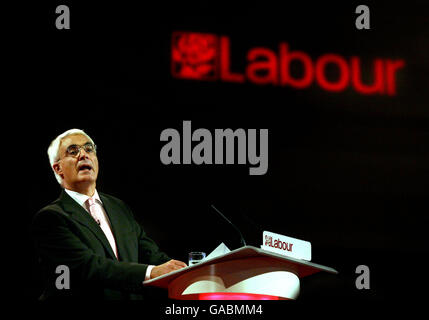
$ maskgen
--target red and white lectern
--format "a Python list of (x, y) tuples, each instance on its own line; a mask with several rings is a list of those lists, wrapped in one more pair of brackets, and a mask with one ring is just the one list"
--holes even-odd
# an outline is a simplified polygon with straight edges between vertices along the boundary
[(144, 285), (168, 289), (168, 298), (182, 300), (272, 300), (295, 299), (299, 296), (300, 284), (299, 279), (321, 271), (335, 274), (339, 273), (335, 269), (306, 261), (285, 256), (250, 246), (246, 246), (214, 258), (205, 260), (195, 265), (187, 267), (145, 282)]

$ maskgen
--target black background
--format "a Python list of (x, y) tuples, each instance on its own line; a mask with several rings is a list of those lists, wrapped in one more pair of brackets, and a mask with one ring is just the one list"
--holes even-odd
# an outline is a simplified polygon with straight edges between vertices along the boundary
[[(313, 261), (339, 270), (339, 275), (318, 274), (302, 280), (300, 303), (320, 301), (358, 301), (364, 303), (390, 301), (397, 298), (414, 301), (426, 280), (423, 262), (428, 252), (426, 234), (428, 219), (426, 203), (429, 177), (429, 155), (427, 149), (429, 138), (429, 78), (428, 5), (423, 1), (365, 3), (370, 7), (371, 30), (357, 30), (355, 8), (361, 2), (333, 3), (258, 2), (254, 4), (225, 2), (140, 4), (119, 2), (92, 4), (54, 1), (38, 5), (31, 13), (34, 24), (24, 30), (19, 42), (23, 47), (19, 56), (24, 73), (17, 80), (22, 89), (16, 96), (19, 105), (10, 107), (24, 147), (19, 159), (25, 169), (20, 171), (25, 182), (25, 212), (20, 217), (28, 227), (33, 215), (42, 207), (58, 197), (60, 189), (49, 166), (46, 150), (51, 140), (67, 129), (80, 128), (86, 131), (97, 143), (100, 168), (97, 190), (120, 197), (131, 206), (148, 234), (172, 257), (185, 261), (190, 250), (212, 251), (222, 240), (233, 250), (240, 246), (239, 238), (232, 228), (209, 208), (213, 203), (240, 228), (248, 244), (258, 246), (262, 244), (262, 231), (266, 230), (310, 241), (313, 248)], [(328, 92), (315, 85), (303, 90), (277, 86), (174, 79), (170, 72), (172, 31), (189, 31), (226, 35), (231, 38), (232, 65), (237, 72), (243, 70), (246, 51), (256, 45), (276, 50), (280, 42), (288, 42), (292, 50), (305, 51), (314, 59), (326, 53), (335, 53), (344, 57), (359, 56), (369, 70), (374, 58), (405, 59), (405, 67), (397, 73), (397, 95), (360, 95), (351, 88), (339, 93)], [(269, 166), (266, 176), (250, 176), (245, 165), (163, 165), (159, 160), (161, 130), (175, 127), (180, 133), (183, 120), (191, 120), (193, 129), (238, 128), (269, 128)], [(41, 288), (29, 234), (25, 232), (19, 260), (31, 268), (31, 281), (27, 278), (24, 301), (36, 301)], [(55, 7), (60, 4), (68, 4), (71, 11), (71, 30), (55, 29)], [(357, 265), (367, 265), (370, 269), (370, 290), (357, 290), (355, 284)]]

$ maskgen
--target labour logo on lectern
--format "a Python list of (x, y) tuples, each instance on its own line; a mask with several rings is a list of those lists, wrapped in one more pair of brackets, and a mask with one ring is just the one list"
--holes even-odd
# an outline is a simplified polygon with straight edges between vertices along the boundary
[(172, 76), (179, 78), (205, 80), (213, 80), (217, 78), (217, 65), (218, 43), (218, 37), (212, 34), (208, 34), (191, 32), (174, 32), (172, 36)]
[(304, 260), (311, 261), (311, 243), (307, 241), (302, 240), (267, 231), (263, 231), (263, 243), (261, 246), (262, 249), (284, 255)]

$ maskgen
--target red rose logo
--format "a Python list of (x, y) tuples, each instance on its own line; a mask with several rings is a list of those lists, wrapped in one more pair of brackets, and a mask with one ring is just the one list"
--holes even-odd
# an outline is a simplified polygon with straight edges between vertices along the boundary
[(193, 33), (181, 32), (174, 32), (172, 38), (172, 72), (173, 76), (182, 78), (199, 79), (209, 80), (217, 78), (216, 65), (217, 67), (218, 37), (212, 34)]
[(265, 246), (270, 246), (272, 241), (272, 237), (267, 235), (265, 235)]

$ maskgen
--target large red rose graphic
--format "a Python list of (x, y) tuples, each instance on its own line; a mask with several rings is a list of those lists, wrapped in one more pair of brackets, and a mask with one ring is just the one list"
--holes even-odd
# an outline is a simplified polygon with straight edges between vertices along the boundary
[(175, 77), (195, 79), (201, 79), (208, 80), (216, 78), (217, 74), (216, 65), (217, 67), (217, 51), (218, 42), (217, 36), (210, 34), (183, 32), (175, 32), (172, 37), (172, 72)]

